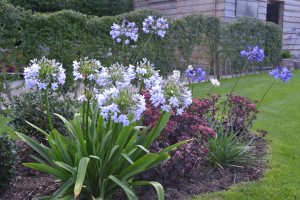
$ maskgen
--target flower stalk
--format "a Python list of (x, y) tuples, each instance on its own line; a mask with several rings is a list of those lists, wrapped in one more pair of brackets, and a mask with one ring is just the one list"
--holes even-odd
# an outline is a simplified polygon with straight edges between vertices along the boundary
[(49, 123), (51, 132), (53, 131), (53, 127), (50, 114), (49, 107), (48, 98), (47, 94), (47, 90), (45, 90), (44, 93), (44, 95), (46, 107), (47, 114), (48, 122)]

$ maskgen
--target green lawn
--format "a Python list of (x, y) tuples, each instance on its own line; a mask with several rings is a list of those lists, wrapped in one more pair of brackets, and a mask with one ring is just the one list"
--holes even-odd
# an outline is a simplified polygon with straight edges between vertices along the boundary
[[(8, 131), (8, 134), (12, 136), (12, 137), (16, 137), (17, 136), (13, 133), (12, 128), (7, 126), (7, 122), (13, 119), (10, 119), (12, 118), (2, 116), (1, 114), (0, 117), (0, 134), (1, 136), (3, 131)], [(8, 116), (11, 112), (11, 110), (10, 110), (5, 111), (8, 113)]]
[[(269, 145), (270, 150), (267, 157), (269, 160), (269, 168), (264, 174), (264, 178), (258, 181), (234, 185), (229, 191), (216, 192), (211, 194), (201, 194), (194, 199), (213, 199), (215, 200), (226, 199), (230, 200), (235, 199), (263, 200), (272, 199), (296, 199), (300, 198), (300, 107), (300, 69), (292, 71), (293, 77), (287, 84), (278, 79), (263, 101), (259, 109), (258, 120), (254, 122), (253, 130), (262, 129), (270, 132), (265, 139), (270, 140)], [(274, 78), (267, 74), (260, 74), (256, 75), (250, 75), (241, 77), (240, 81), (232, 94), (249, 96), (252, 99), (260, 100), (265, 92), (271, 84)], [(211, 83), (199, 83), (194, 85), (194, 97), (198, 98), (205, 96), (201, 91), (206, 90), (206, 93), (222, 94), (222, 101), (225, 100), (225, 94), (229, 93), (237, 78), (219, 80), (221, 84), (217, 89), (210, 91)]]

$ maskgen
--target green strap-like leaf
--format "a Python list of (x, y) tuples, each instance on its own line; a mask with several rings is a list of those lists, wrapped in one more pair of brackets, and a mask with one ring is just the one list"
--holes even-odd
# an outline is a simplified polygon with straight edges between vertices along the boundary
[(60, 195), (73, 184), (74, 184), (74, 179), (72, 178), (70, 178), (67, 182), (62, 185), (58, 191), (54, 194), (50, 200), (56, 200), (58, 197)]
[(158, 199), (160, 200), (164, 200), (165, 199), (164, 196), (164, 190), (161, 184), (157, 182), (149, 181), (151, 182), (143, 181), (135, 181), (137, 182), (133, 182), (129, 183), (129, 185), (134, 186), (146, 185), (150, 185), (154, 186), (154, 187), (156, 190), (158, 195)]
[(178, 146), (182, 144), (190, 141), (194, 139), (190, 139), (188, 140), (187, 140), (180, 142), (168, 147), (157, 153), (157, 155), (161, 155), (174, 149)]
[(49, 154), (46, 148), (46, 147), (43, 146), (39, 144), (32, 139), (27, 136), (24, 135), (20, 133), (16, 132), (17, 135), (21, 138), (30, 146), (35, 150), (42, 156), (50, 163), (53, 165), (54, 165), (52, 161), (52, 159)]
[(46, 172), (52, 175), (56, 178), (58, 179), (62, 179), (64, 183), (65, 182), (69, 179), (68, 175), (64, 174), (61, 172), (53, 168), (43, 164), (33, 163), (23, 163), (23, 165), (24, 165), (31, 168), (36, 169), (41, 171)]
[(56, 161), (58, 162), (54, 162), (57, 164), (70, 172), (75, 175), (76, 175), (77, 171), (76, 169), (64, 163), (60, 162)]
[(90, 159), (91, 158), (84, 157), (82, 158), (81, 159), (79, 163), (77, 177), (74, 190), (74, 198), (75, 200), (80, 193), (82, 189), (84, 179), (85, 179), (86, 170), (88, 165), (88, 163)]
[(44, 131), (33, 124), (32, 124), (29, 122), (25, 120), (27, 123), (42, 133), (47, 137), (49, 137), (49, 134), (48, 134)]
[(132, 195), (135, 195), (131, 189), (129, 188), (123, 183), (118, 179), (112, 175), (111, 174), (108, 178), (112, 180), (113, 181), (122, 188), (128, 193)]

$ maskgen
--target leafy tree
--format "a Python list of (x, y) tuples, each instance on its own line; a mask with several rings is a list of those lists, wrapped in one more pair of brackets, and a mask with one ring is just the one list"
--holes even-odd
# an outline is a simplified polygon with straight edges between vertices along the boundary
[(26, 9), (30, 9), (34, 12), (39, 12), (43, 13), (52, 12), (71, 9), (88, 15), (105, 16), (111, 16), (129, 12), (133, 10), (133, 0), (101, 0), (99, 1), (91, 0), (38, 0), (7, 0), (11, 3), (16, 6), (20, 6)]
[(251, 8), (247, 2), (246, 4), (244, 14), (244, 16), (254, 17), (253, 13), (252, 12)]

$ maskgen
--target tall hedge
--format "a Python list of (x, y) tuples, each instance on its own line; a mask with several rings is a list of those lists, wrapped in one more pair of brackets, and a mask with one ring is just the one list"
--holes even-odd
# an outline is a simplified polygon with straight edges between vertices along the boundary
[[(4, 0), (0, 0), (0, 48), (10, 49), (12, 56), (5, 56), (7, 63), (11, 60), (17, 62), (18, 66), (27, 66), (31, 59), (44, 56), (62, 63), (68, 74), (65, 86), (61, 89), (64, 93), (75, 91), (72, 73), (72, 61), (87, 57), (99, 59), (105, 67), (114, 62), (120, 62), (125, 65), (133, 64), (139, 52), (144, 49), (139, 58), (147, 57), (161, 71), (161, 75), (166, 75), (180, 64), (178, 57), (183, 59), (188, 64), (196, 64), (207, 63), (209, 68), (219, 77), (224, 62), (230, 58), (232, 71), (239, 72), (246, 60), (240, 57), (240, 51), (247, 49), (247, 44), (265, 49), (266, 59), (259, 65), (260, 69), (263, 65), (274, 65), (280, 61), (280, 53), (282, 45), (281, 27), (272, 23), (265, 23), (258, 19), (246, 17), (240, 18), (236, 21), (223, 24), (219, 17), (196, 13), (174, 20), (168, 19), (169, 27), (164, 38), (153, 34), (145, 49), (144, 46), (150, 36), (142, 31), (142, 22), (150, 15), (160, 17), (164, 14), (155, 10), (141, 9), (115, 16), (100, 17), (87, 15), (71, 10), (64, 10), (52, 13), (34, 13), (19, 7), (15, 7)], [(129, 44), (122, 49), (121, 45), (113, 40), (109, 33), (113, 23), (121, 24), (124, 19), (130, 22), (135, 22), (139, 30), (139, 37), (137, 42)], [(193, 63), (192, 54), (197, 50), (198, 59)], [(125, 53), (121, 60), (120, 54)]]

